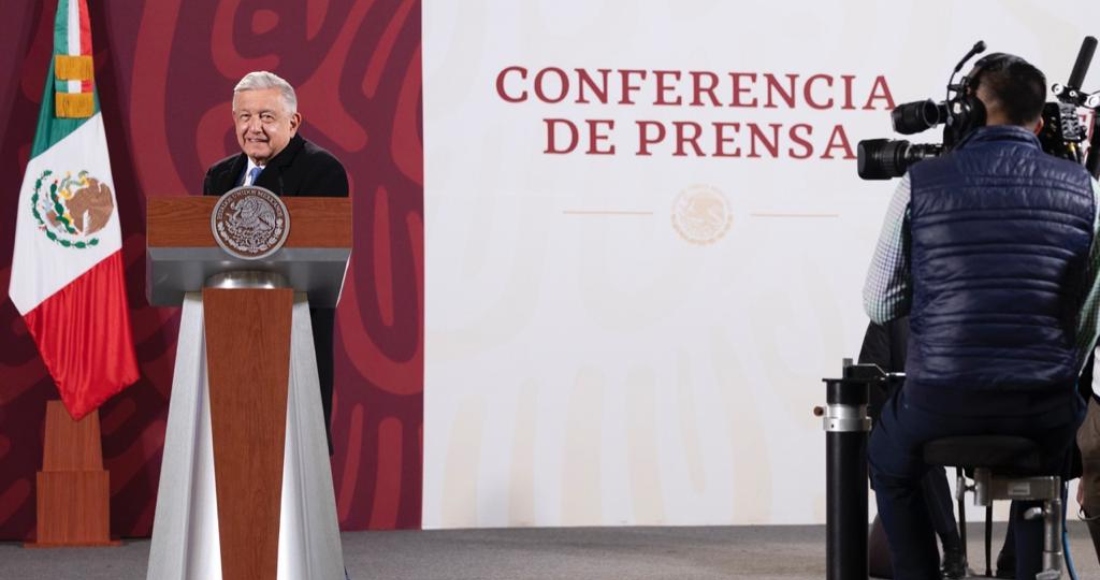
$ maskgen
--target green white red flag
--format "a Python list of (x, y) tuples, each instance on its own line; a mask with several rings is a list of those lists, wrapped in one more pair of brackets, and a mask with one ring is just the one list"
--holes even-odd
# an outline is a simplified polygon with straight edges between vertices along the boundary
[(55, 20), (54, 49), (47, 77), (33, 146), (20, 191), (9, 295), (26, 324), (70, 414), (77, 420), (138, 379), (125, 290), (120, 226), (104, 127), (94, 84), (91, 37), (86, 0), (59, 0)]

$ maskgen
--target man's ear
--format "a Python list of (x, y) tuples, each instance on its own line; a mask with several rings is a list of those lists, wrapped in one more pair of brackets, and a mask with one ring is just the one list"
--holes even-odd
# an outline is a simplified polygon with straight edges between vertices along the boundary
[(302, 121), (302, 117), (299, 112), (295, 112), (290, 119), (290, 132), (291, 136), (294, 136)]
[(1044, 120), (1042, 116), (1040, 116), (1033, 130), (1034, 135), (1039, 135), (1044, 126)]

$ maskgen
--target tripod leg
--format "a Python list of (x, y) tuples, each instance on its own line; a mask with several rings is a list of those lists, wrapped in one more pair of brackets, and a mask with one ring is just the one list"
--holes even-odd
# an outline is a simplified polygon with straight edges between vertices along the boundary
[(958, 506), (958, 526), (963, 556), (967, 557), (967, 539), (965, 507), (965, 481), (963, 468), (957, 466), (956, 470), (957, 474), (957, 493), (956, 491)]
[(986, 507), (985, 532), (984, 538), (985, 540), (985, 553), (986, 575), (987, 577), (992, 576), (991, 567), (991, 549), (992, 527), (992, 505)]

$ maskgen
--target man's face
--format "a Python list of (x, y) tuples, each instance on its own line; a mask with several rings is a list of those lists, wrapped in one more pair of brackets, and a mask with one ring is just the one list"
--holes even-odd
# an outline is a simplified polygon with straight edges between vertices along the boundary
[(283, 150), (296, 133), (301, 118), (298, 113), (290, 114), (279, 90), (275, 88), (245, 91), (235, 94), (233, 102), (233, 114), (238, 142), (243, 152), (258, 164), (266, 164), (270, 159)]

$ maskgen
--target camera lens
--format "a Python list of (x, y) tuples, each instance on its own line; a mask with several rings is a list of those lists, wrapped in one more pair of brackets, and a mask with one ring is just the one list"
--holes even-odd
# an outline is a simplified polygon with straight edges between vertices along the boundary
[(912, 164), (927, 158), (935, 157), (941, 154), (943, 150), (942, 145), (934, 144), (913, 144), (908, 141), (901, 140), (873, 139), (860, 141), (857, 145), (857, 170), (859, 177), (865, 180), (884, 180), (902, 176)]
[(945, 106), (936, 103), (930, 99), (928, 100), (901, 104), (891, 111), (892, 124), (895, 132), (907, 135), (921, 132), (939, 124), (946, 118)]

